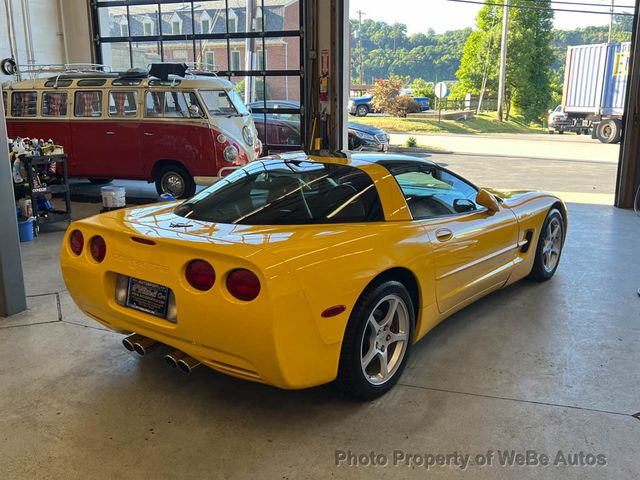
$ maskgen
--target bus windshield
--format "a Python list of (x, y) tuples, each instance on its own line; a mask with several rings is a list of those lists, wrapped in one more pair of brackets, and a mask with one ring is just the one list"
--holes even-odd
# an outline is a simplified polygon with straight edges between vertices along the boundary
[(237, 93), (233, 90), (228, 92), (224, 90), (201, 90), (200, 94), (210, 115), (215, 116), (231, 116), (248, 114), (248, 112)]

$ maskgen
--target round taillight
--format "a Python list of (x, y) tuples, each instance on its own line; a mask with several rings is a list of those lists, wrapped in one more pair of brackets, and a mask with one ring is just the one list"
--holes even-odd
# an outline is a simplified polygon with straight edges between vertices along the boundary
[(75, 230), (71, 233), (69, 243), (70, 241), (70, 247), (72, 251), (75, 255), (79, 255), (82, 253), (84, 246), (84, 240), (83, 235), (80, 230)]
[(186, 267), (185, 275), (188, 282), (192, 287), (198, 290), (205, 291), (211, 289), (215, 281), (215, 272), (212, 266), (207, 262), (203, 260), (193, 260)]
[(244, 269), (235, 269), (228, 275), (226, 283), (228, 291), (236, 298), (245, 301), (250, 301), (255, 299), (258, 295), (260, 291), (260, 283), (258, 277), (251, 271)]
[(91, 255), (95, 261), (99, 263), (103, 261), (106, 255), (106, 244), (104, 239), (100, 236), (94, 236), (90, 241), (90, 251)]

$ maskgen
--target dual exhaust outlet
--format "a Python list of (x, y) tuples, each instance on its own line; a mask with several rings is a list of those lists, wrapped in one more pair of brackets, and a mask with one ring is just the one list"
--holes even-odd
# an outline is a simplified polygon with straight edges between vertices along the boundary
[[(185, 373), (190, 374), (192, 370), (201, 365), (201, 362), (191, 357), (182, 351), (177, 350), (164, 356), (166, 363), (171, 367), (175, 369), (179, 369)], [(160, 344), (156, 341), (138, 334), (133, 334), (121, 340), (123, 344), (128, 351), (135, 352), (144, 357), (147, 353)]]

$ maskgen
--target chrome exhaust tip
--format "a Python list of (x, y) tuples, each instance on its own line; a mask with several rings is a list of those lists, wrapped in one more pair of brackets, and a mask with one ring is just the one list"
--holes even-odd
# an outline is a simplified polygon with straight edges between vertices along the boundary
[(164, 359), (165, 361), (170, 367), (175, 369), (178, 368), (178, 361), (187, 356), (185, 353), (178, 350), (175, 351), (169, 354), (165, 355)]
[(201, 365), (200, 361), (189, 356), (185, 355), (185, 356), (177, 361), (177, 367), (185, 373), (190, 374), (192, 370)]
[(146, 338), (142, 336), (134, 333), (134, 334), (128, 336), (123, 339), (122, 342), (123, 346), (129, 351), (132, 352), (135, 350), (134, 345), (141, 340)]
[(152, 348), (158, 344), (158, 342), (152, 339), (146, 337), (142, 337), (133, 344), (134, 351), (143, 357)]

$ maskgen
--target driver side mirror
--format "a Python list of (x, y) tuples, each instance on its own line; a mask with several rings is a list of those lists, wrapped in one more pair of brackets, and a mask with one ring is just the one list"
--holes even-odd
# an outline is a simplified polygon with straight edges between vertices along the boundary
[(500, 208), (497, 200), (494, 195), (493, 195), (484, 189), (480, 189), (477, 195), (476, 199), (476, 203), (486, 208), (492, 214), (498, 212)]

